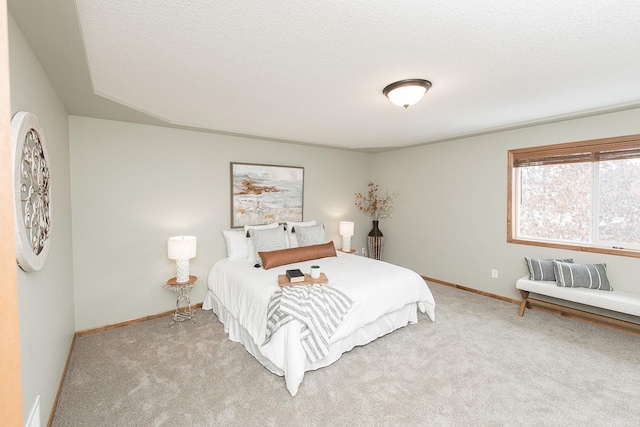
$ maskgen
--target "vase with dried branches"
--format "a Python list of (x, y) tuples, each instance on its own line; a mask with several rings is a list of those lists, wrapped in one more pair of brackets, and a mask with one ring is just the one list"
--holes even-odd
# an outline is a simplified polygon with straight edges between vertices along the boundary
[(394, 207), (393, 202), (398, 195), (396, 192), (392, 193), (386, 192), (383, 196), (378, 194), (379, 186), (372, 182), (368, 183), (369, 190), (364, 194), (360, 193), (356, 193), (356, 198), (355, 205), (364, 213), (370, 216), (373, 220), (373, 227), (367, 237), (368, 251), (368, 256), (374, 259), (381, 260), (382, 256), (384, 241), (384, 237), (379, 228), (379, 219), (391, 218)]

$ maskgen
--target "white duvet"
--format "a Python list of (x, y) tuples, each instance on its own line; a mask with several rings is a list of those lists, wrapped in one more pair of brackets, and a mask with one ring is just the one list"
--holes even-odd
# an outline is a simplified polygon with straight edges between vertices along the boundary
[[(211, 268), (208, 278), (208, 293), (202, 309), (213, 309), (223, 323), (232, 340), (242, 342), (250, 353), (275, 374), (284, 375), (290, 394), (295, 395), (306, 371), (329, 365), (339, 358), (341, 354), (357, 345), (362, 345), (397, 328), (417, 321), (416, 307), (435, 321), (435, 303), (432, 295), (424, 280), (413, 271), (387, 263), (363, 257), (338, 252), (338, 256), (291, 264), (267, 270), (255, 268), (245, 260), (222, 259)], [(319, 265), (329, 280), (329, 285), (342, 291), (353, 300), (354, 304), (330, 340), (330, 346), (335, 345), (335, 351), (325, 359), (313, 364), (308, 361), (299, 341), (300, 322), (292, 322), (277, 332), (268, 344), (264, 346), (267, 324), (267, 307), (271, 296), (278, 288), (277, 276), (292, 268), (297, 268), (307, 273), (311, 265)], [(381, 318), (386, 316), (385, 322), (375, 323)]]

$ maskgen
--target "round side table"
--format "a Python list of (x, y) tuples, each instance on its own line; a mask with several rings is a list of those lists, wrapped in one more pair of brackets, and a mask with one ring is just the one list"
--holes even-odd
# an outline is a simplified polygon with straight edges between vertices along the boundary
[[(177, 322), (181, 322), (189, 319), (192, 323), (196, 323), (195, 314), (195, 310), (192, 310), (189, 294), (193, 287), (198, 281), (198, 276), (190, 276), (187, 282), (177, 282), (177, 278), (175, 277), (167, 281), (167, 282), (163, 287), (174, 292), (177, 296), (175, 312), (171, 316), (172, 319), (169, 325), (171, 327)], [(186, 303), (186, 307), (181, 311), (179, 306), (181, 301)]]

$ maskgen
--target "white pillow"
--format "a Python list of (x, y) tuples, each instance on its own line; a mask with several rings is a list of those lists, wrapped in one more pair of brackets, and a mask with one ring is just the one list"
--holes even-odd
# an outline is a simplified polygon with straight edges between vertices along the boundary
[(284, 230), (284, 225), (280, 225), (279, 227), (271, 229), (257, 229), (249, 231), (251, 240), (255, 249), (255, 264), (262, 266), (262, 261), (259, 252), (267, 252), (284, 249), (288, 248), (286, 234)]
[[(264, 225), (255, 225), (251, 226), (246, 224), (244, 227), (245, 237), (248, 230), (256, 230), (276, 228), (279, 226), (278, 221), (273, 223)], [(247, 260), (252, 265), (256, 263), (255, 254), (256, 253), (255, 248), (251, 239), (247, 238), (248, 246), (248, 255)]]
[(246, 237), (246, 232), (243, 230), (223, 230), (223, 235), (225, 239), (227, 251), (227, 255), (230, 260), (244, 259), (248, 257), (248, 240)]
[(299, 243), (297, 237), (295, 233), (293, 233), (293, 228), (296, 226), (309, 226), (316, 225), (316, 220), (301, 222), (286, 222), (286, 230), (290, 249), (291, 248), (299, 247)]
[(318, 225), (306, 226), (296, 226), (295, 233), (300, 247), (327, 243), (327, 240), (323, 224), (316, 224)]

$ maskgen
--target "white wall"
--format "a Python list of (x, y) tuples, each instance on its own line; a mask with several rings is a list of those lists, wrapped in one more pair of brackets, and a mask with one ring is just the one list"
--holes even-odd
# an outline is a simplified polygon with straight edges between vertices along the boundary
[(51, 243), (48, 259), (40, 271), (28, 273), (18, 269), (20, 336), (23, 406), (23, 417), (26, 422), (36, 397), (40, 395), (42, 425), (47, 422), (59, 384), (74, 332), (74, 310), (69, 155), (68, 119), (67, 113), (37, 60), (13, 19), (9, 15), (9, 31), (11, 107), (13, 115), (20, 110), (34, 113), (39, 119), (46, 141), (51, 167), (52, 220)]
[[(191, 273), (205, 278), (214, 262), (227, 256), (221, 230), (230, 228), (230, 162), (240, 162), (300, 166), (305, 168), (304, 219), (324, 222), (329, 236), (341, 247), (337, 222), (347, 219), (358, 221), (359, 213), (354, 205), (354, 193), (363, 189), (371, 178), (372, 155), (341, 150), (272, 142), (198, 132), (72, 116), (70, 122), (74, 263), (75, 267), (76, 331), (170, 310), (175, 304), (175, 296), (160, 286), (175, 275), (175, 262), (167, 259), (166, 243), (169, 236), (188, 234), (198, 237), (198, 256), (191, 261)], [(192, 302), (202, 302), (207, 288), (204, 281), (192, 291)], [(357, 226), (354, 242), (362, 246), (367, 230)]]
[[(605, 262), (612, 285), (617, 289), (640, 293), (640, 259), (634, 258), (555, 249), (506, 243), (507, 177), (507, 153), (509, 149), (640, 133), (640, 109), (632, 110), (474, 137), (379, 154), (374, 157), (375, 182), (400, 192), (397, 211), (393, 218), (381, 221), (380, 227), (385, 234), (385, 259), (413, 269), (423, 275), (488, 292), (516, 299), (520, 298), (514, 286), (516, 280), (527, 273), (523, 257), (565, 258), (570, 257), (580, 263)], [(491, 268), (499, 269), (499, 279), (491, 278)]]

